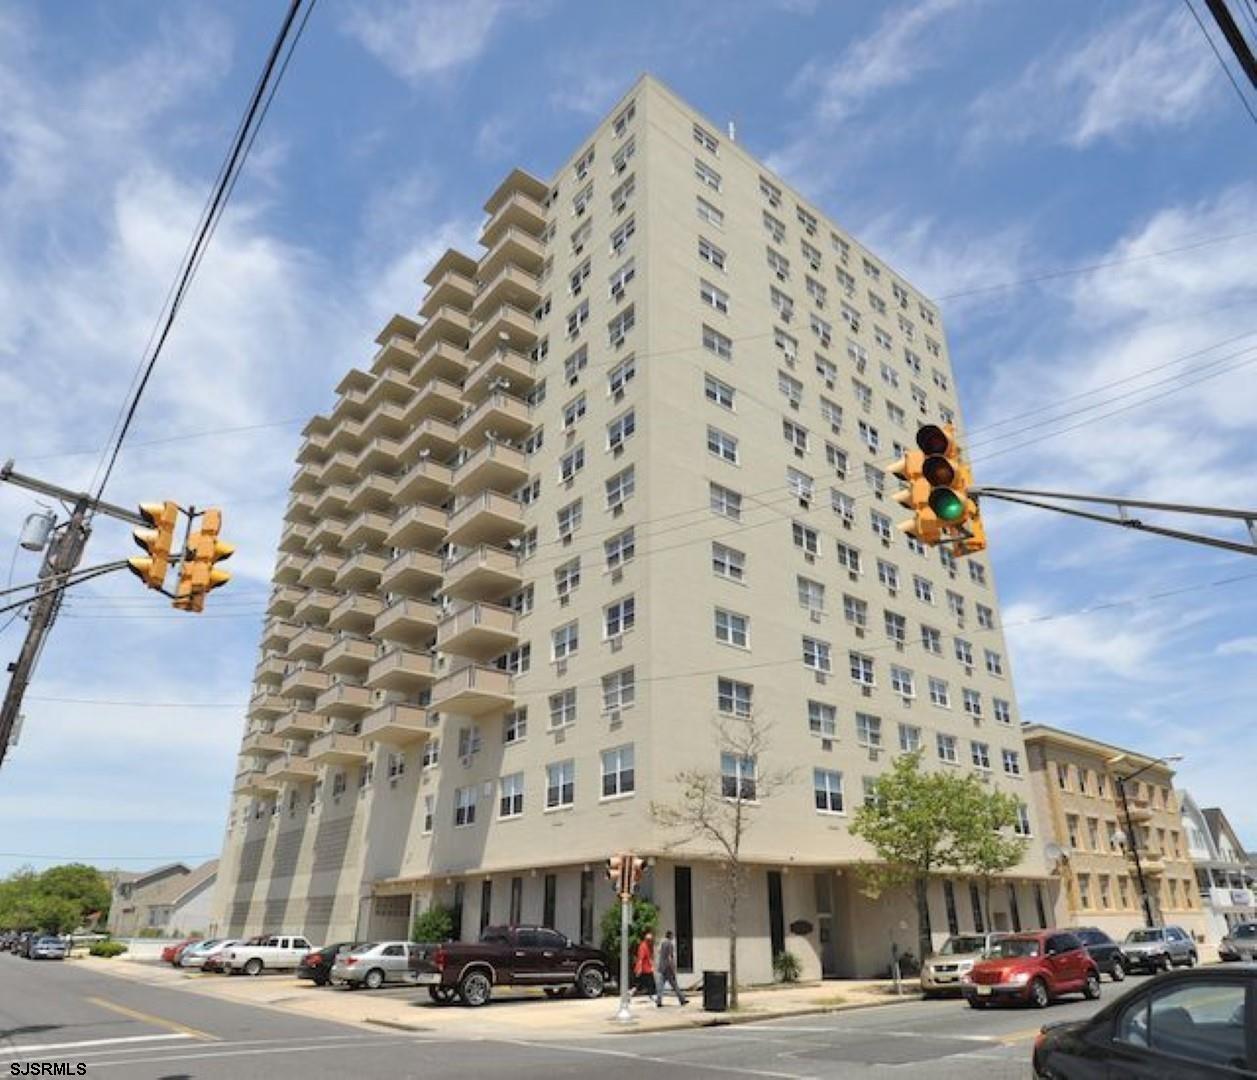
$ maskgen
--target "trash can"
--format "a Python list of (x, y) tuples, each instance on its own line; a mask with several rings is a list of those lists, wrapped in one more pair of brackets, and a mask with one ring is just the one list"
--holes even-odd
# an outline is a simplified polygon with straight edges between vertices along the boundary
[(723, 971), (716, 971), (704, 970), (703, 975), (703, 1006), (705, 1011), (714, 1012), (723, 1012), (728, 1010), (728, 973)]

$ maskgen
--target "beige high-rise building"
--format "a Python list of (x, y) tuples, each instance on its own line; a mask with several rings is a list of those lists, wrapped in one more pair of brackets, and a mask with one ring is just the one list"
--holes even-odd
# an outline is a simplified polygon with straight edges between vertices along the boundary
[[(892, 941), (915, 950), (915, 915), (907, 898), (864, 896), (854, 868), (870, 851), (848, 833), (851, 812), (899, 752), (922, 748), (928, 767), (970, 771), (1022, 796), (1032, 855), (995, 895), (997, 926), (1042, 925), (1052, 908), (994, 584), (985, 555), (956, 562), (899, 534), (885, 470), (924, 422), (961, 422), (940, 315), (928, 299), (659, 82), (644, 76), (548, 181), (514, 170), (488, 198), (480, 253), (447, 252), (430, 271), (417, 317), (396, 316), (382, 329), (374, 358), (339, 382), (335, 407), (307, 425), (289, 502), (220, 870), (220, 930), (234, 934), (286, 928), (324, 940), (405, 935), (412, 915), (434, 902), (453, 907), (464, 939), (488, 923), (537, 922), (594, 942), (613, 895), (602, 870), (609, 854), (630, 849), (651, 859), (644, 887), (678, 937), (683, 971), (725, 966), (723, 888), (703, 849), (654, 824), (650, 803), (675, 803), (679, 769), (723, 773), (726, 791), (789, 768), (794, 780), (753, 807), (743, 853), (754, 865), (743, 903), (741, 975), (768, 981), (774, 951), (794, 951), (807, 976), (885, 971)], [(930, 894), (935, 935), (975, 927), (974, 887), (941, 879)], [(723, 755), (715, 726), (749, 715), (772, 728), (760, 762)]]

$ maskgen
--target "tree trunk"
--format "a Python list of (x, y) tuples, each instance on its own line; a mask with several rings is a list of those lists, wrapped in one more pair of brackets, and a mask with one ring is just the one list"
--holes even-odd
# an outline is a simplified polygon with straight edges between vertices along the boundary
[(933, 950), (928, 907), (928, 877), (920, 874), (915, 881), (915, 892), (918, 922), (918, 961), (923, 963), (926, 958), (931, 955)]
[(731, 882), (732, 886), (729, 907), (729, 1002), (731, 1010), (736, 1010), (738, 1006), (737, 945), (738, 936), (737, 923), (738, 891), (738, 882), (735, 876)]

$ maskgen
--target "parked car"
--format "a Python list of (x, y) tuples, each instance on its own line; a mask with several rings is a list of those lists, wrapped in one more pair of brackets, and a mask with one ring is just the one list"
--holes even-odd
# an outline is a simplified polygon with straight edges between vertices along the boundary
[(350, 951), (363, 943), (357, 942), (342, 942), (325, 946), (307, 953), (302, 959), (296, 972), (298, 978), (310, 979), (318, 986), (327, 985), (331, 979), (331, 971), (334, 961), (340, 953)]
[(228, 950), (224, 958), (224, 968), (229, 974), (244, 973), (250, 975), (259, 975), (264, 970), (293, 970), (297, 968), (304, 956), (315, 948), (303, 935), (276, 935), (257, 939), (256, 943), (241, 943)]
[(1052, 929), (1008, 936), (995, 944), (990, 958), (977, 962), (962, 979), (962, 991), (971, 1008), (983, 1008), (994, 1001), (1013, 1001), (1044, 1009), (1054, 998), (1064, 994), (1080, 992), (1089, 1000), (1098, 999), (1101, 993), (1099, 972), (1095, 962), (1077, 937), (1069, 931)]
[(40, 936), (32, 941), (29, 951), (29, 958), (34, 959), (53, 959), (64, 960), (68, 952), (65, 941), (59, 937), (49, 936)]
[(1145, 970), (1151, 971), (1168, 970), (1174, 966), (1195, 966), (1199, 958), (1192, 938), (1183, 930), (1176, 926), (1140, 928), (1129, 931), (1121, 947), (1126, 958), (1128, 971)]
[(1219, 944), (1219, 958), (1224, 961), (1249, 960), (1257, 960), (1257, 923), (1236, 924)]
[(1082, 943), (1095, 962), (1100, 972), (1109, 975), (1113, 982), (1122, 982), (1125, 978), (1128, 965), (1121, 946), (1102, 930), (1092, 927), (1080, 927), (1071, 931)]
[(200, 939), (190, 938), (180, 942), (169, 944), (162, 949), (161, 956), (161, 961), (177, 965), (177, 959), (182, 950), (197, 942)]
[(336, 957), (331, 970), (331, 982), (344, 984), (351, 988), (365, 987), (373, 990), (378, 989), (386, 983), (415, 983), (415, 978), (410, 971), (410, 953), (419, 951), (421, 947), (404, 941), (388, 941), (377, 943), (363, 943)]
[(478, 943), (453, 942), (440, 945), (421, 945), (411, 954), (410, 967), (418, 984), (427, 986), (430, 997), (442, 1005), (457, 998), (471, 1007), (489, 1003), (494, 985), (518, 985), (543, 986), (549, 993), (572, 987), (580, 997), (598, 998), (604, 990), (610, 965), (601, 950), (576, 943), (551, 929), (534, 926), (486, 927)]
[(988, 955), (996, 942), (1010, 935), (1004, 932), (951, 935), (936, 954), (926, 960), (920, 972), (920, 985), (924, 997), (934, 997), (945, 993), (960, 992), (962, 975), (971, 970), (974, 964)]
[(224, 941), (206, 954), (201, 965), (202, 971), (208, 973), (226, 973), (226, 957), (229, 950), (238, 945), (254, 944), (264, 939), (258, 938), (247, 940), (243, 939)]
[(229, 939), (210, 938), (196, 943), (183, 950), (179, 959), (179, 967), (184, 968), (200, 968), (203, 964), (207, 955)]
[(1035, 1077), (1065, 1080), (1101, 1077), (1125, 1080), (1209, 1080), (1228, 1080), (1257, 1075), (1257, 964), (1224, 967), (1214, 966), (1160, 975), (1129, 991), (1085, 1020), (1046, 1025), (1036, 1039), (1032, 1061)]

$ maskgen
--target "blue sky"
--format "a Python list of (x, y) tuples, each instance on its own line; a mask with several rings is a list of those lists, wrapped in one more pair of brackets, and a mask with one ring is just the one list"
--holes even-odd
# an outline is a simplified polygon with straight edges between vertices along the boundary
[[(391, 312), (416, 308), (427, 263), (450, 243), (473, 250), (483, 199), (515, 164), (547, 177), (642, 70), (650, 70), (723, 125), (942, 305), (980, 481), (1245, 505), (1257, 501), (1249, 461), (1256, 393), (1257, 290), (1252, 253), (1257, 221), (1257, 134), (1184, 8), (1173, 0), (1039, 5), (943, 0), (872, 5), (810, 2), (641, 3), (629, 20), (617, 6), (510, 0), (323, 2), (317, 9), (156, 375), (109, 493), (118, 502), (165, 497), (224, 506), (237, 577), (200, 619), (178, 615), (122, 577), (76, 592), (31, 689), (22, 743), (0, 773), (0, 873), (36, 856), (90, 856), (127, 862), (217, 853), (278, 531), (302, 418), (328, 406), (342, 371), (370, 359), (374, 333)], [(100, 2), (6, 5), (0, 13), (0, 398), (8, 422), (0, 454), (66, 485), (87, 484), (284, 5)], [(987, 519), (1022, 714), (1155, 753), (1185, 753), (1180, 776), (1202, 805), (1222, 804), (1250, 844), (1257, 845), (1257, 803), (1245, 788), (1257, 750), (1251, 703), (1257, 695), (1253, 559), (993, 505)], [(101, 522), (88, 561), (106, 561), (130, 550), (125, 528)], [(0, 536), (15, 537), (31, 499), (0, 490)], [(984, 287), (1118, 258), (1123, 266), (1011, 288)], [(0, 654), (17, 652), (22, 623), (0, 632)], [(14, 581), (33, 576), (32, 557), (15, 556)], [(157, 441), (227, 427), (250, 431)]]

